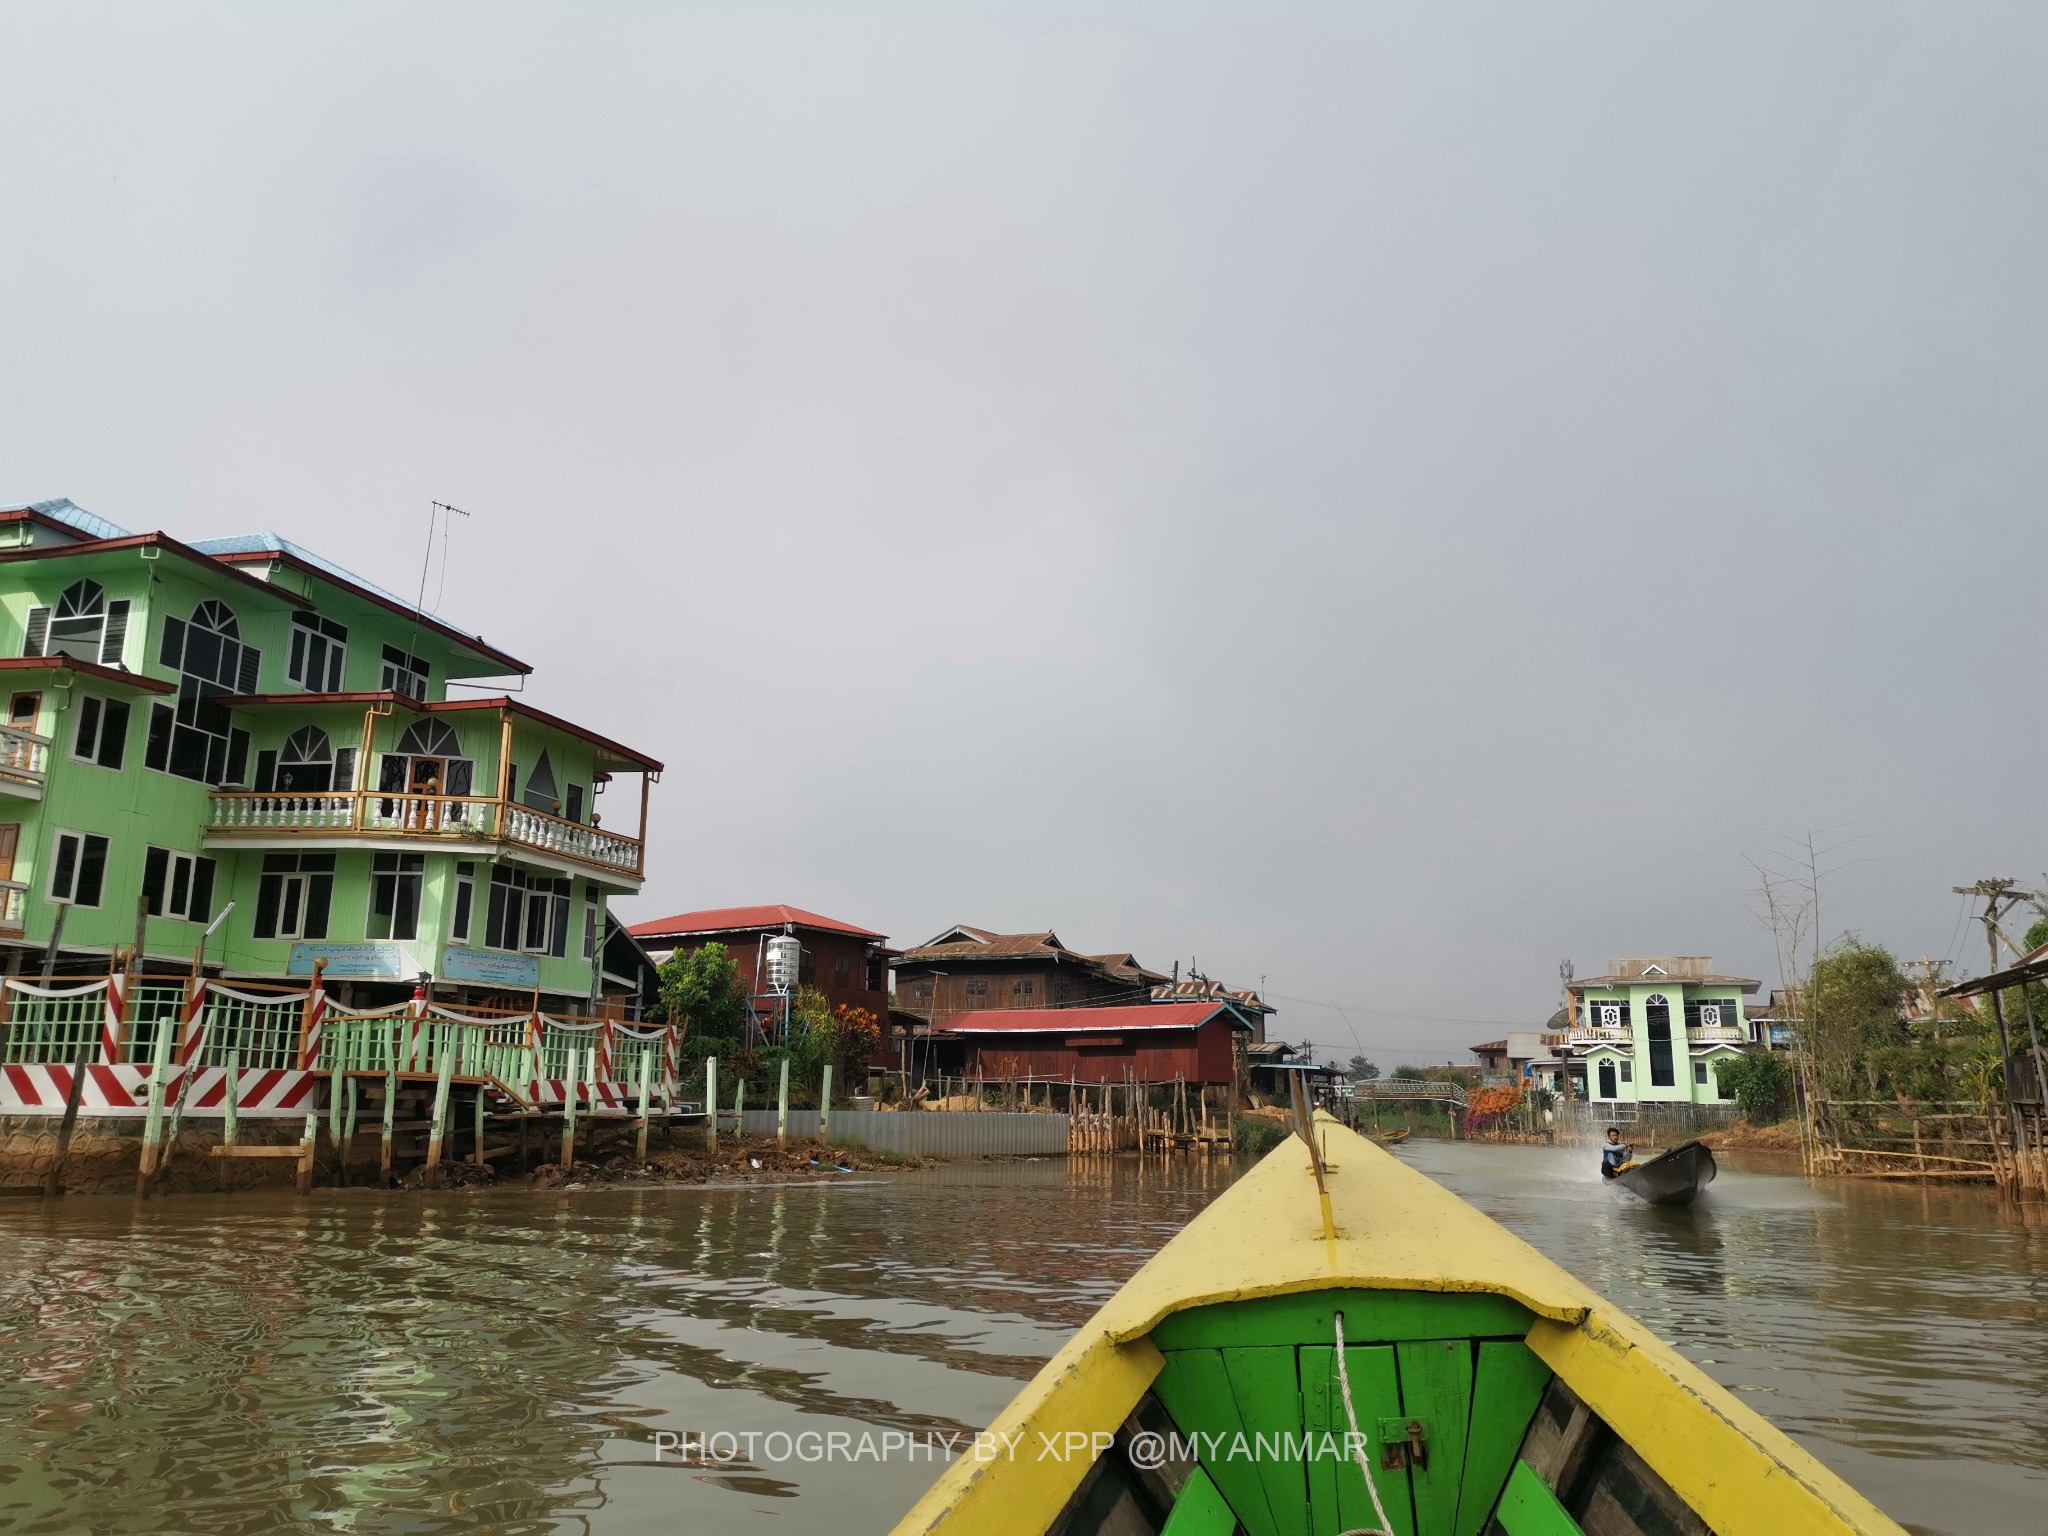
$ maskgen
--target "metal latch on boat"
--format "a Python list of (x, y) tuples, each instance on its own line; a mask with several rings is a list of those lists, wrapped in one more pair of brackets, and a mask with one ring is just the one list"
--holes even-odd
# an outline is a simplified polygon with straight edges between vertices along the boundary
[(1381, 1465), (1384, 1470), (1396, 1471), (1412, 1468), (1426, 1468), (1428, 1461), (1427, 1446), (1428, 1424), (1422, 1419), (1381, 1418), (1377, 1423), (1377, 1433), (1382, 1445)]

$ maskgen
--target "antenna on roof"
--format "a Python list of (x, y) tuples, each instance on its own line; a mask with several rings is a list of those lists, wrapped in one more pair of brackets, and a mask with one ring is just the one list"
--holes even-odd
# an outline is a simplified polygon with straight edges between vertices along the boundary
[[(468, 512), (451, 504), (430, 500), (430, 516), (418, 593), (415, 605), (416, 624), (408, 641), (407, 650), (410, 655), (417, 638), (419, 621), (424, 618), (424, 593), (431, 568), (435, 529), (437, 520), (441, 526), (443, 545), (442, 588), (444, 592), (447, 567), (447, 536), (452, 516), (470, 517)], [(437, 608), (440, 599), (437, 593)]]

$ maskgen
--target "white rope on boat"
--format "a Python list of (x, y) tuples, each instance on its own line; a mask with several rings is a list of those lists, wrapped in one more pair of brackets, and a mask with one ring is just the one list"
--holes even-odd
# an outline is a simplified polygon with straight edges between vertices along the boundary
[(1345, 1536), (1393, 1536), (1393, 1527), (1377, 1489), (1352, 1399), (1347, 1367), (1343, 1312), (1334, 1313), (1337, 1364), (1342, 1398), (1350, 1430), (1350, 1450), (1363, 1476), (1379, 1523), (1378, 1531), (1359, 1531)]
[(108, 984), (105, 980), (96, 981), (82, 986), (66, 988), (44, 987), (14, 979), (6, 979), (5, 984), (9, 989), (26, 995), (50, 999), (76, 998), (104, 991)]

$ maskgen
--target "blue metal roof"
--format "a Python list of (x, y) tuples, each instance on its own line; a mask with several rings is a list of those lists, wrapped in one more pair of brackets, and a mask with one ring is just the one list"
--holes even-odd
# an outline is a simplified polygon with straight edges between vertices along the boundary
[(27, 509), (76, 529), (92, 539), (108, 539), (126, 537), (131, 531), (87, 511), (65, 497), (26, 504)]
[[(192, 547), (205, 554), (214, 555), (261, 553), (266, 552), (284, 554), (348, 583), (377, 595), (402, 608), (412, 610), (415, 606), (411, 601), (398, 596), (310, 550), (273, 532), (268, 531), (193, 542)], [(432, 613), (421, 610), (423, 618), (482, 643), (481, 636)]]

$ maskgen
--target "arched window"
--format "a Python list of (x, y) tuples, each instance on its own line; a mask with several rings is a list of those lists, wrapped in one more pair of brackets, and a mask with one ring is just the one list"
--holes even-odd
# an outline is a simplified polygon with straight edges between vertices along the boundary
[(1661, 994), (1652, 994), (1644, 1001), (1644, 1015), (1648, 1044), (1651, 1086), (1656, 1087), (1671, 1087), (1676, 1085), (1676, 1078), (1672, 1034), (1671, 1009), (1667, 998)]
[[(431, 796), (458, 801), (474, 794), (474, 760), (464, 755), (457, 733), (443, 721), (427, 718), (415, 722), (402, 734), (395, 751), (385, 754), (379, 767), (379, 793)], [(461, 804), (450, 804), (443, 813), (448, 819), (463, 820), (465, 809)], [(394, 801), (380, 801), (380, 814), (393, 815)]]
[(230, 711), (218, 701), (232, 695), (252, 695), (259, 692), (261, 653), (240, 641), (238, 620), (231, 608), (216, 599), (199, 602), (189, 621), (166, 616), (157, 664), (181, 675), (176, 706), (153, 705), (145, 762), (149, 767), (214, 784), (244, 782), (248, 735), (230, 724)]
[(232, 610), (218, 600), (205, 600), (195, 609), (191, 622), (193, 626), (231, 638), (239, 639), (238, 621)]
[(528, 807), (552, 815), (559, 815), (561, 807), (559, 790), (549, 752), (544, 748), (526, 782), (521, 799)]
[(444, 722), (432, 719), (423, 719), (412, 725), (401, 737), (397, 750), (400, 755), (448, 758), (462, 755), (459, 740), (453, 729)]
[(117, 665), (120, 661), (131, 602), (123, 598), (110, 603), (98, 582), (82, 578), (64, 588), (55, 607), (34, 607), (28, 615), (23, 653), (28, 656), (59, 655), (96, 664)]
[(256, 788), (284, 793), (312, 794), (347, 791), (353, 787), (355, 750), (351, 748), (335, 749), (326, 730), (314, 725), (306, 725), (293, 732), (278, 749), (259, 751)]

